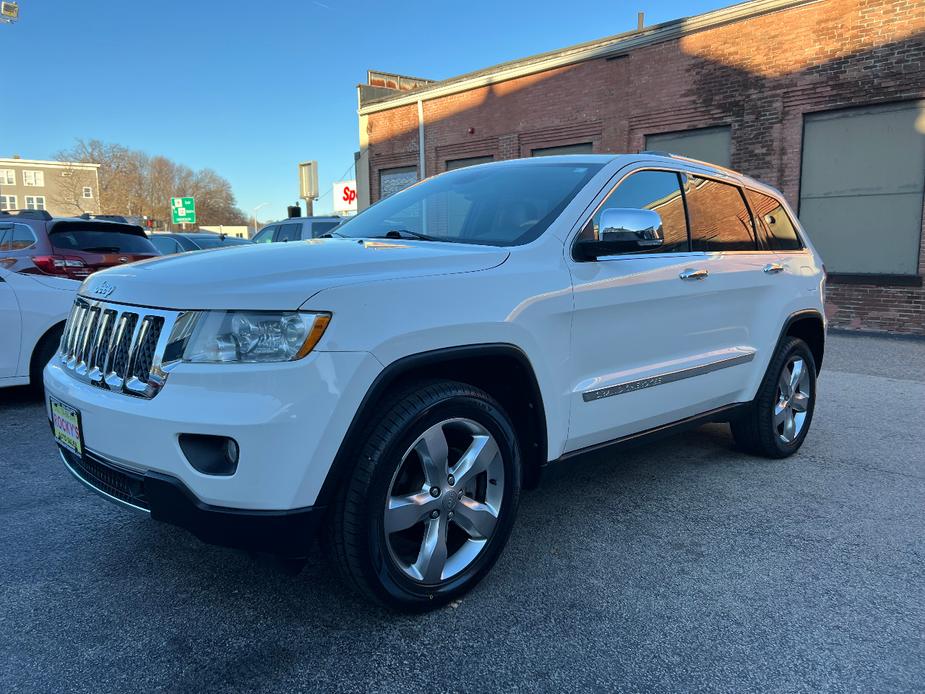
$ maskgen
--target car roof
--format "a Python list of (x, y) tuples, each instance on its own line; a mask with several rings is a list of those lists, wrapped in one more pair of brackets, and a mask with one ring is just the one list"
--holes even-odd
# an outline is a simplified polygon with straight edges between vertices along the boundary
[(495, 161), (477, 165), (469, 168), (496, 166), (524, 165), (537, 166), (554, 163), (579, 165), (584, 164), (604, 165), (618, 163), (618, 169), (626, 165), (644, 162), (651, 162), (674, 169), (678, 168), (696, 173), (700, 173), (735, 182), (741, 185), (767, 192), (781, 198), (781, 193), (771, 186), (735, 170), (708, 162), (668, 152), (643, 151), (638, 153), (608, 154), (572, 154), (554, 155)]

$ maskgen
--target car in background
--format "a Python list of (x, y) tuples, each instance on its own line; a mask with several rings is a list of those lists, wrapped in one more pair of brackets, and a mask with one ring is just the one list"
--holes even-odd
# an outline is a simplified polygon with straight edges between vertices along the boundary
[(259, 231), (252, 239), (254, 243), (285, 242), (319, 238), (330, 232), (344, 221), (342, 217), (334, 216), (315, 216), (311, 217), (297, 217), (270, 224)]
[(0, 267), (21, 273), (50, 275), (82, 280), (97, 270), (159, 256), (157, 249), (153, 246), (142, 228), (136, 225), (92, 217), (57, 218), (43, 210), (19, 210), (15, 211), (0, 211)]
[(167, 255), (191, 251), (253, 244), (252, 240), (216, 233), (208, 232), (172, 233), (156, 233), (149, 236), (149, 240), (161, 254)]
[(37, 389), (41, 388), (43, 368), (57, 350), (63, 328), (76, 295), (80, 282), (70, 279), (40, 275), (24, 275), (0, 268), (0, 337), (0, 387), (30, 384)]

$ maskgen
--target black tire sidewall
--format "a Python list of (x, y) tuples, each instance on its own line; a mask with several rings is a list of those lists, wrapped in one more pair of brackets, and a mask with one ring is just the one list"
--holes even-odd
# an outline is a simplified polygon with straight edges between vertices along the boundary
[[(412, 610), (427, 609), (447, 602), (469, 590), (491, 569), (504, 547), (512, 529), (520, 490), (520, 459), (513, 426), (504, 412), (491, 399), (478, 397), (473, 393), (461, 392), (426, 404), (397, 433), (390, 436), (385, 445), (378, 453), (379, 460), (366, 491), (367, 513), (362, 522), (366, 532), (367, 578), (371, 587), (388, 603)], [(383, 509), (394, 472), (405, 453), (421, 433), (434, 424), (452, 418), (465, 418), (473, 420), (486, 427), (498, 444), (504, 464), (505, 486), (496, 531), (474, 562), (458, 575), (442, 584), (434, 586), (418, 583), (409, 577), (396, 565), (389, 553), (383, 528)], [(472, 389), (462, 386), (463, 392)]]

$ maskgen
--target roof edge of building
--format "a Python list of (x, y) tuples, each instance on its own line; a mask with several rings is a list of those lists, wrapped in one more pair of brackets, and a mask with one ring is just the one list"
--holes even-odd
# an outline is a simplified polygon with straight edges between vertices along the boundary
[(101, 165), (97, 163), (85, 162), (74, 162), (50, 160), (36, 160), (17, 158), (6, 158), (0, 157), (0, 165), (5, 165), (9, 164), (18, 165), (34, 165), (46, 167), (61, 168), (75, 168), (98, 169)]
[(690, 17), (686, 17), (588, 42), (500, 64), (444, 80), (413, 90), (371, 100), (358, 109), (359, 115), (366, 115), (448, 95), (554, 69), (559, 67), (626, 52), (641, 47), (681, 37), (689, 34), (781, 10), (818, 3), (825, 0), (749, 0), (744, 2)]

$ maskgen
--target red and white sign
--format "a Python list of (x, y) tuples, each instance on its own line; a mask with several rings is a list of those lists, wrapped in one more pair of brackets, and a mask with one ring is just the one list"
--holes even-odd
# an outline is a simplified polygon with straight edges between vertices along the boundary
[(333, 183), (333, 210), (336, 212), (357, 212), (357, 200), (356, 179), (337, 182)]

